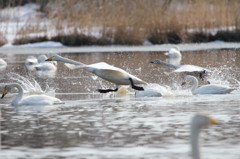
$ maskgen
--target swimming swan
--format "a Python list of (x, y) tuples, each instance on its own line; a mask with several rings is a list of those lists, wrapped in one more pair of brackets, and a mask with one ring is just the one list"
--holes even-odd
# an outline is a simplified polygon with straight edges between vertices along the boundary
[(5, 95), (13, 88), (17, 88), (18, 90), (18, 94), (13, 100), (11, 104), (13, 106), (30, 105), (50, 105), (62, 103), (58, 98), (52, 97), (45, 95), (31, 95), (23, 98), (23, 90), (22, 86), (16, 83), (12, 84), (10, 84), (5, 86), (3, 91), (1, 99), (2, 97), (3, 99)]
[[(150, 62), (156, 64), (161, 64), (171, 68), (176, 69), (172, 72), (182, 72), (189, 75), (194, 75), (198, 77), (202, 80), (205, 80), (205, 76), (211, 71), (209, 70), (208, 70), (202, 67), (194, 65), (175, 65), (168, 63), (162, 61), (157, 59), (158, 60), (154, 60)], [(209, 81), (206, 82), (210, 83)]]
[[(227, 86), (216, 84), (212, 84), (204, 85), (198, 88), (197, 89), (198, 85), (198, 81), (196, 77), (188, 75), (188, 76), (185, 77), (185, 80), (189, 81), (193, 81), (193, 87), (192, 85), (191, 90), (194, 95), (197, 94), (225, 94), (229, 93), (234, 90)], [(186, 82), (182, 83), (185, 84), (185, 83)]]
[(192, 158), (193, 159), (200, 159), (199, 144), (199, 138), (200, 130), (204, 127), (206, 127), (212, 124), (213, 125), (215, 125), (219, 123), (214, 119), (206, 115), (202, 114), (197, 114), (192, 118), (191, 125), (191, 138), (190, 136), (191, 142)]
[(168, 58), (181, 58), (182, 56), (178, 48), (176, 47), (172, 47), (174, 48), (171, 48), (168, 52), (164, 53), (167, 57)]
[(152, 84), (148, 84), (144, 89), (144, 91), (136, 91), (135, 93), (135, 97), (160, 97), (165, 96), (163, 97), (172, 96), (173, 94), (168, 88), (155, 83), (150, 83)]
[(46, 55), (40, 55), (37, 60), (38, 60), (38, 63), (35, 67), (36, 70), (39, 71), (56, 71), (57, 69), (56, 65), (57, 65), (56, 61), (51, 61), (53, 62), (47, 61), (49, 62), (45, 61), (48, 59)]
[(136, 86), (135, 84), (147, 84), (146, 82), (129, 73), (125, 71), (120, 68), (115, 67), (104, 62), (97, 63), (88, 65), (72, 60), (65, 58), (62, 57), (58, 55), (54, 55), (47, 59), (47, 61), (60, 61), (74, 65), (70, 65), (72, 66), (66, 65), (71, 69), (82, 68), (100, 77), (105, 80), (113, 83), (116, 84), (116, 89), (98, 89), (99, 93), (115, 92), (118, 90), (118, 86), (121, 85), (131, 85), (132, 88), (138, 90), (144, 90), (143, 87)]
[(32, 56), (28, 56), (26, 60), (25, 61), (25, 66), (28, 71), (32, 71), (35, 70), (35, 65), (39, 64), (38, 63), (38, 61), (36, 57)]

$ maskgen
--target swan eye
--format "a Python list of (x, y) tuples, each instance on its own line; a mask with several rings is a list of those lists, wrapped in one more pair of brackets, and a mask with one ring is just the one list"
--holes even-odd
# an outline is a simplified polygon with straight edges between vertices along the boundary
[(218, 124), (218, 121), (212, 118), (208, 117), (208, 121), (209, 120), (211, 124), (215, 125)]

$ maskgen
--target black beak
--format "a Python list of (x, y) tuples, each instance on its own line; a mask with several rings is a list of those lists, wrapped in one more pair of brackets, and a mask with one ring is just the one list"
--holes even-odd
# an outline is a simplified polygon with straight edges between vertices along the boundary
[(1, 100), (3, 97), (4, 99), (5, 94), (2, 94)]
[(181, 86), (185, 85), (186, 83), (187, 82), (182, 82)]

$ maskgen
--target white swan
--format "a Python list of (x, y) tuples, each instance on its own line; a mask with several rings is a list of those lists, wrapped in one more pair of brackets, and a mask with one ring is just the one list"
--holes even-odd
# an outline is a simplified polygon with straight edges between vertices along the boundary
[(192, 159), (200, 159), (199, 144), (199, 136), (201, 128), (205, 127), (211, 124), (218, 124), (218, 122), (214, 119), (206, 115), (202, 114), (197, 114), (192, 118), (191, 125), (191, 145), (192, 155)]
[(62, 103), (62, 101), (60, 99), (53, 97), (45, 95), (31, 95), (23, 98), (23, 90), (22, 86), (16, 83), (14, 83), (5, 86), (3, 91), (1, 99), (2, 97), (3, 99), (5, 95), (13, 88), (17, 88), (18, 90), (18, 94), (13, 100), (11, 104), (13, 106), (30, 105), (50, 105)]
[(70, 69), (83, 68), (87, 71), (91, 72), (105, 80), (113, 83), (116, 84), (116, 89), (98, 89), (98, 90), (100, 93), (115, 92), (118, 90), (118, 86), (121, 85), (131, 85), (133, 89), (140, 90), (144, 90), (143, 87), (136, 86), (135, 84), (147, 84), (146, 82), (131, 74), (125, 71), (120, 68), (115, 67), (104, 62), (97, 63), (88, 65), (72, 60), (65, 58), (62, 57), (58, 55), (55, 55), (47, 59), (47, 61), (61, 61), (67, 63), (72, 64), (74, 65), (67, 65)]
[(34, 71), (35, 69), (35, 65), (39, 64), (38, 63), (38, 61), (36, 57), (32, 56), (28, 56), (26, 60), (25, 61), (25, 66), (28, 71)]
[(171, 48), (168, 52), (164, 53), (167, 57), (168, 58), (181, 58), (182, 56), (178, 48), (176, 47), (172, 47), (174, 48)]
[[(205, 76), (209, 73), (210, 73), (210, 70), (207, 69), (199, 66), (193, 65), (175, 65), (168, 63), (162, 61), (157, 59), (158, 60), (154, 60), (150, 62), (156, 64), (161, 64), (171, 68), (176, 69), (172, 72), (182, 72), (188, 75), (193, 75), (198, 77), (202, 80), (205, 80)], [(210, 83), (209, 81), (206, 82)]]
[(46, 55), (40, 55), (37, 60), (38, 60), (38, 63), (35, 67), (36, 70), (39, 71), (56, 71), (57, 69), (56, 64), (57, 66), (57, 62), (55, 61), (47, 61), (49, 62), (45, 61), (48, 59)]
[(0, 71), (4, 70), (7, 66), (7, 64), (1, 57), (0, 59)]
[(157, 97), (168, 96), (172, 96), (173, 94), (169, 89), (165, 87), (155, 83), (150, 83), (152, 84), (148, 84), (146, 87), (145, 86), (143, 91), (139, 91), (135, 92), (135, 97)]
[(197, 89), (198, 85), (198, 81), (196, 77), (192, 76), (189, 75), (185, 77), (185, 80), (189, 81), (193, 81), (193, 87), (192, 85), (191, 90), (194, 95), (197, 94), (225, 94), (229, 93), (234, 90), (227, 86), (216, 84), (212, 84), (204, 85), (198, 88)]

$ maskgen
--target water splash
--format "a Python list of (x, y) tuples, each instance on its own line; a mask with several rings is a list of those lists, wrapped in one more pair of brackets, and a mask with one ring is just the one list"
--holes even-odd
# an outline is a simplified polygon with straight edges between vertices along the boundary
[(24, 94), (26, 95), (43, 94), (44, 94), (55, 97), (55, 89), (50, 87), (47, 85), (45, 90), (43, 90), (38, 82), (34, 79), (29, 76), (27, 78), (20, 75), (16, 73), (10, 73), (7, 75), (11, 81), (12, 79), (13, 81), (18, 83), (22, 86), (24, 90)]
[(236, 76), (235, 78), (237, 72), (239, 71), (235, 69), (236, 68), (225, 66), (227, 65), (223, 65), (223, 66), (215, 68), (211, 68), (212, 72), (209, 76), (208, 79), (211, 83), (215, 84), (219, 84), (229, 86), (234, 88), (238, 88), (240, 83), (240, 81), (236, 79)]

